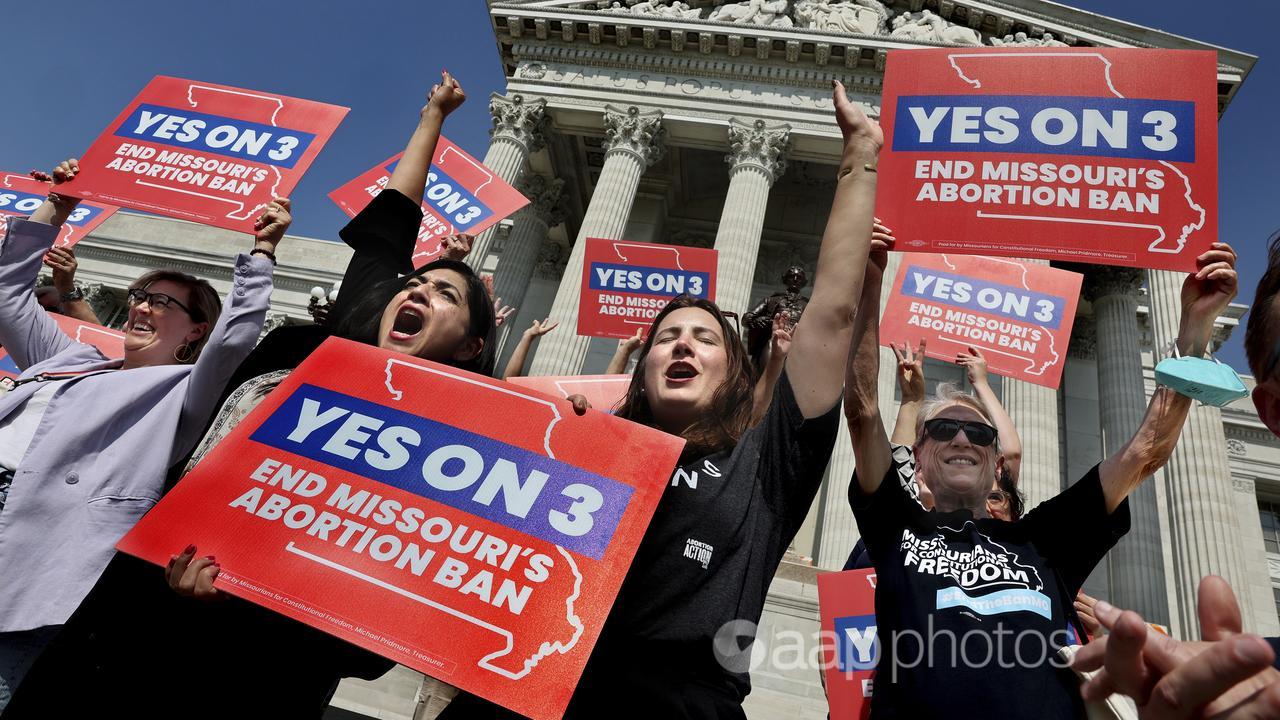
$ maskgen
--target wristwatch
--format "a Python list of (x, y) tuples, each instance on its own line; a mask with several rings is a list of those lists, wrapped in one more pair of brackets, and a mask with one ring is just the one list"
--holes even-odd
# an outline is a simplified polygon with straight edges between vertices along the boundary
[(83, 300), (85, 296), (83, 289), (75, 285), (73, 290), (67, 293), (61, 294), (61, 301), (66, 302)]

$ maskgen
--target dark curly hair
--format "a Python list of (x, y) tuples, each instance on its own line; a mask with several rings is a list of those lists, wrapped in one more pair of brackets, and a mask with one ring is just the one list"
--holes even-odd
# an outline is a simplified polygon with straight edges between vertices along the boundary
[(441, 361), (464, 370), (492, 376), (496, 360), (496, 321), (493, 302), (483, 281), (465, 262), (449, 259), (437, 259), (418, 268), (404, 277), (388, 279), (373, 285), (342, 312), (332, 328), (334, 334), (344, 338), (376, 346), (382, 313), (395, 296), (402, 290), (410, 279), (421, 276), (430, 270), (441, 269), (455, 271), (465, 279), (466, 299), (469, 317), (468, 337), (483, 340), (482, 350), (476, 357), (465, 361)]

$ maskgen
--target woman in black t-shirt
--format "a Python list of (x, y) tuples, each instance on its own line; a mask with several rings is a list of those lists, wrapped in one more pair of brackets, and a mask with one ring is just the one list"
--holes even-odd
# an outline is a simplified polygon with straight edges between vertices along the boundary
[[(877, 576), (876, 621), (880, 655), (872, 702), (873, 719), (956, 717), (1065, 719), (1084, 716), (1076, 680), (1055, 657), (1059, 646), (1080, 643), (1079, 622), (1071, 603), (1091, 570), (1128, 529), (1127, 495), (1168, 460), (1187, 414), (1191, 400), (1158, 386), (1142, 424), (1132, 439), (1068, 489), (1013, 523), (990, 517), (986, 499), (1003, 468), (995, 448), (997, 433), (982, 408), (963, 402), (944, 402), (927, 409), (914, 445), (891, 445), (879, 413), (877, 396), (879, 290), (888, 246), (874, 242), (862, 289), (856, 344), (847, 369), (845, 406), (858, 469), (850, 489), (850, 501)], [(1235, 253), (1226, 245), (1216, 244), (1196, 260), (1200, 270), (1186, 279), (1178, 344), (1181, 354), (1202, 355), (1211, 337), (1214, 321), (1236, 293)], [(917, 498), (915, 473), (933, 494), (933, 510), (926, 510)]]
[[(658, 314), (641, 348), (629, 389), (616, 415), (684, 437), (688, 444), (660, 502), (567, 711), (567, 718), (744, 718), (741, 704), (750, 687), (747, 671), (751, 648), (740, 648), (740, 638), (752, 641), (771, 579), (814, 498), (834, 444), (843, 368), (853, 334), (852, 322), (873, 225), (876, 160), (883, 138), (877, 125), (852, 104), (838, 83), (834, 89), (835, 115), (845, 140), (834, 202), (821, 246), (813, 294), (794, 332), (792, 349), (761, 423), (751, 428), (754, 375), (738, 334), (712, 302), (684, 297), (675, 299)], [(454, 701), (440, 719), (508, 717), (512, 714), (465, 694)]]
[[(247, 601), (222, 595), (212, 587), (219, 568), (205, 560), (192, 561), (198, 550), (193, 548), (176, 555), (169, 574), (183, 596), (167, 586), (163, 569), (118, 553), (86, 599), (19, 687), (3, 718), (96, 715), (138, 717), (219, 717), (237, 703), (251, 703), (255, 717), (320, 717), (341, 677), (377, 678), (395, 663)], [(486, 374), (492, 372), (495, 320), (492, 302), (482, 280), (458, 259), (438, 259), (414, 270), (411, 262), (422, 218), (421, 205), (428, 168), (444, 117), (464, 101), (460, 86), (448, 75), (433, 91), (416, 130), (386, 187), (339, 234), (355, 250), (327, 328), (313, 325), (280, 328), (268, 335), (237, 369), (195, 459), (228, 433), (237, 421), (331, 334)], [(189, 464), (184, 459), (170, 474), (175, 482)], [(76, 692), (65, 691), (69, 677), (75, 677)]]

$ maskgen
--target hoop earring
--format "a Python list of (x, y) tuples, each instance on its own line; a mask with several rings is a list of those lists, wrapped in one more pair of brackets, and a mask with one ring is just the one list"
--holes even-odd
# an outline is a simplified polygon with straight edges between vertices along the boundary
[(194, 357), (195, 353), (194, 348), (188, 343), (186, 343), (177, 347), (173, 354), (175, 361), (181, 364), (189, 363)]

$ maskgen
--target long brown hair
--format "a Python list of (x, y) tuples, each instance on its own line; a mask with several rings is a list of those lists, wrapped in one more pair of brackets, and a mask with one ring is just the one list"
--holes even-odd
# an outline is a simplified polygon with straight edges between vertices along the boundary
[(716, 304), (708, 300), (682, 295), (672, 299), (656, 316), (641, 348), (629, 387), (615, 415), (656, 428), (656, 422), (644, 388), (645, 363), (658, 328), (665, 317), (676, 310), (691, 307), (703, 310), (718, 321), (728, 362), (726, 378), (714, 392), (711, 411), (688, 428), (682, 435), (688, 441), (680, 461), (683, 462), (734, 447), (750, 424), (753, 407), (753, 393), (756, 373), (737, 332), (727, 321)]

